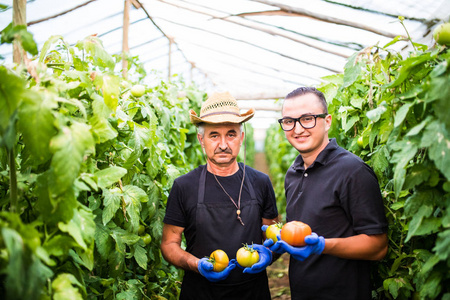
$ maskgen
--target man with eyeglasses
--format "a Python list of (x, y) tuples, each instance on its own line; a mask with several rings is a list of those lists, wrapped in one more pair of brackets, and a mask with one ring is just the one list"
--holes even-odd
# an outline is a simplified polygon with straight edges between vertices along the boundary
[(286, 221), (302, 221), (312, 227), (313, 233), (305, 238), (306, 247), (293, 247), (280, 240), (274, 244), (272, 240), (266, 240), (264, 244), (274, 252), (281, 254), (286, 252), (290, 254), (289, 276), (292, 299), (358, 299), (371, 299), (370, 261), (382, 259), (386, 255), (388, 247), (387, 225), (382, 198), (377, 178), (373, 170), (358, 157), (337, 145), (336, 139), (329, 139), (328, 134), (333, 117), (328, 114), (326, 101), (322, 92), (310, 87), (301, 87), (288, 94), (283, 102), (282, 117), (279, 122), (289, 142), (298, 150), (299, 154), (287, 172), (285, 180), (286, 208)]

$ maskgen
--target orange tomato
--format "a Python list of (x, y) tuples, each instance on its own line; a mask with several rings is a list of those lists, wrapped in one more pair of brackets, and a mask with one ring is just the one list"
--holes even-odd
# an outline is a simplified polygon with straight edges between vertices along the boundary
[(219, 250), (216, 250), (211, 253), (209, 261), (213, 264), (213, 270), (216, 272), (220, 272), (224, 270), (228, 265), (229, 263), (229, 259), (226, 253), (222, 250), (218, 249)]
[(282, 240), (292, 246), (298, 247), (299, 246), (305, 246), (306, 244), (304, 240), (306, 236), (312, 233), (310, 226), (302, 222), (298, 221), (292, 221), (287, 223), (282, 227), (280, 235)]

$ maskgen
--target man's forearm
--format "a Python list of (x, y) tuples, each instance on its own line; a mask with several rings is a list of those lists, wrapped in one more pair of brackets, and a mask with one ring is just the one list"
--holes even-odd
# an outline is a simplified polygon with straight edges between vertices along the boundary
[(345, 238), (335, 238), (325, 239), (325, 247), (322, 253), (331, 255), (347, 259), (370, 260), (379, 260), (383, 259), (387, 252), (388, 244), (386, 234), (370, 235), (362, 234)]

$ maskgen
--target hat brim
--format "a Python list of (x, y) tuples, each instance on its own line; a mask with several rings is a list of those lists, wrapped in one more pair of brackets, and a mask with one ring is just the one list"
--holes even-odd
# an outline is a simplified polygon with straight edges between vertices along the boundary
[(190, 115), (190, 121), (195, 125), (202, 123), (214, 124), (229, 123), (239, 124), (245, 122), (249, 120), (254, 116), (255, 111), (252, 107), (246, 112), (241, 114), (240, 116), (232, 114), (217, 114), (208, 116), (201, 118), (192, 109), (189, 111)]

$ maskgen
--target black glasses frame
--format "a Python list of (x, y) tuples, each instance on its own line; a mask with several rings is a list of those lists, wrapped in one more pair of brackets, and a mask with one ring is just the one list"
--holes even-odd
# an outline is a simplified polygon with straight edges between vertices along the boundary
[[(294, 129), (296, 125), (297, 121), (304, 129), (310, 129), (315, 127), (317, 122), (317, 117), (324, 118), (329, 114), (326, 113), (322, 113), (324, 114), (320, 114), (302, 115), (301, 117), (297, 118), (286, 117), (284, 118), (278, 119), (278, 121), (283, 131), (290, 131)], [(307, 117), (314, 117), (314, 125), (312, 126), (305, 126), (301, 123), (301, 119)], [(293, 120), (294, 122), (294, 124), (291, 129), (284, 129), (282, 124), (283, 120), (287, 120), (285, 119)]]

